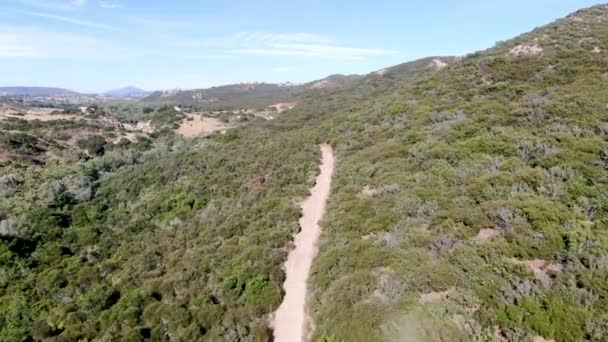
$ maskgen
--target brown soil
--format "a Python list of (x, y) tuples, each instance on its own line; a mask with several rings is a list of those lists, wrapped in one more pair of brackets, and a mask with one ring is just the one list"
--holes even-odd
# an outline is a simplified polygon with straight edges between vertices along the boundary
[(500, 236), (500, 232), (498, 230), (490, 228), (485, 228), (480, 230), (474, 240), (478, 242), (483, 242), (499, 236)]
[(318, 241), (321, 231), (319, 221), (323, 216), (327, 199), (329, 197), (330, 185), (334, 167), (334, 160), (333, 151), (330, 145), (325, 144), (321, 145), (322, 159), (320, 166), (320, 173), (317, 177), (315, 186), (311, 190), (310, 196), (301, 203), (302, 216), (299, 222), (301, 230), (294, 238), (295, 248), (289, 252), (287, 260), (284, 265), (286, 274), (286, 279), (283, 285), (285, 296), (274, 316), (272, 324), (275, 342), (295, 342), (307, 340), (311, 322), (306, 312), (307, 281), (312, 262), (318, 250)]
[(186, 137), (190, 137), (205, 136), (213, 133), (218, 131), (223, 132), (233, 127), (232, 125), (225, 123), (220, 120), (216, 118), (205, 117), (199, 114), (188, 114), (187, 117), (193, 120), (183, 120), (181, 126), (175, 132)]

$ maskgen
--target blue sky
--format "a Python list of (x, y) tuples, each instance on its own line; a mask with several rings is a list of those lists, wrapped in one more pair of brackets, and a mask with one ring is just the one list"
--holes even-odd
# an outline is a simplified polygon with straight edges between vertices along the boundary
[(483, 49), (577, 10), (601, 2), (586, 0), (443, 0), (377, 1), (309, 0), (274, 1), (116, 0), (1, 0), (0, 8), (0, 86), (55, 86), (89, 92), (97, 92), (128, 85), (136, 85), (146, 89), (195, 88), (246, 81), (301, 82), (317, 79), (336, 73), (365, 73), (410, 60), (433, 55), (459, 55)]

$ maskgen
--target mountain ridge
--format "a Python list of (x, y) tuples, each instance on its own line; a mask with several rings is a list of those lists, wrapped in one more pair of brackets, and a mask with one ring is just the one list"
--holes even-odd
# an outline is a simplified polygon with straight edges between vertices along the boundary
[(78, 92), (62, 88), (46, 87), (38, 87), (18, 86), (13, 87), (0, 87), (0, 94), (7, 96), (45, 96), (68, 95), (75, 95), (79, 94)]

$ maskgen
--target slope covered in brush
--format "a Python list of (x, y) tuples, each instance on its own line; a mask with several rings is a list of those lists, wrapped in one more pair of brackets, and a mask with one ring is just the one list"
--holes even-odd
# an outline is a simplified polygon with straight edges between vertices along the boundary
[(143, 99), (143, 103), (168, 103), (195, 107), (206, 110), (241, 109), (264, 107), (283, 102), (290, 102), (297, 101), (302, 94), (311, 93), (321, 94), (327, 89), (336, 89), (348, 87), (354, 82), (362, 77), (358, 75), (338, 75), (329, 76), (323, 79), (303, 84), (279, 84), (259, 82), (234, 84), (202, 89), (187, 90), (157, 91)]
[(433, 73), (426, 60), (406, 64), (382, 77), (373, 74), (352, 84), (351, 90), (336, 88), (313, 89), (301, 98), (299, 105), (287, 115), (270, 121), (260, 119), (224, 134), (216, 134), (204, 139), (187, 140), (171, 135), (154, 137), (151, 144), (108, 149), (103, 156), (87, 158), (67, 165), (49, 163), (41, 167), (8, 169), (0, 180), (0, 190), (5, 199), (0, 204), (2, 262), (0, 312), (3, 321), (0, 336), (10, 339), (36, 338), (56, 341), (99, 338), (136, 340), (151, 337), (158, 340), (263, 340), (268, 337), (267, 318), (278, 306), (282, 298), (281, 287), (284, 277), (281, 267), (293, 234), (298, 231), (299, 203), (313, 183), (318, 161), (318, 145), (331, 133), (331, 119), (397, 87), (402, 77), (414, 78)]
[(338, 167), (324, 227), (324, 240), (313, 270), (314, 294), (312, 300), (318, 337), (328, 341), (415, 340), (527, 340), (537, 335), (561, 341), (605, 340), (608, 320), (606, 283), (608, 276), (608, 183), (608, 92), (606, 86), (608, 35), (608, 7), (600, 6), (579, 12), (491, 49), (468, 56), (424, 79), (402, 84), (391, 97), (377, 97), (367, 105), (334, 117), (331, 139), (338, 149)]

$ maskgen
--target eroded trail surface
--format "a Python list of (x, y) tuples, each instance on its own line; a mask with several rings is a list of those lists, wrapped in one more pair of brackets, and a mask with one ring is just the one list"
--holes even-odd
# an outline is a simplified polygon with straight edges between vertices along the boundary
[(285, 296), (275, 315), (273, 325), (275, 342), (296, 342), (306, 340), (307, 331), (310, 323), (305, 309), (307, 290), (307, 282), (312, 262), (318, 250), (318, 240), (321, 232), (319, 221), (323, 215), (330, 190), (330, 185), (334, 167), (334, 159), (332, 147), (327, 144), (321, 145), (322, 159), (320, 166), (320, 173), (317, 177), (315, 186), (311, 190), (311, 195), (301, 203), (302, 215), (299, 222), (301, 230), (294, 238), (295, 247), (288, 255), (287, 261), (285, 262), (286, 278), (284, 285)]

